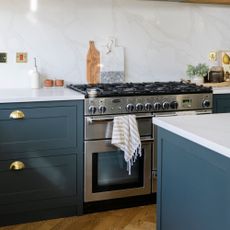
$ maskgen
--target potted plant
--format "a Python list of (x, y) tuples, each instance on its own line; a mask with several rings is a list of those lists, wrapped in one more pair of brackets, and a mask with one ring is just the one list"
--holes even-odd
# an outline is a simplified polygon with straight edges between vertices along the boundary
[(202, 63), (199, 63), (199, 64), (195, 66), (191, 65), (188, 65), (187, 68), (186, 73), (190, 78), (192, 83), (200, 84), (204, 83), (204, 77), (207, 76), (209, 69), (209, 68), (206, 64)]

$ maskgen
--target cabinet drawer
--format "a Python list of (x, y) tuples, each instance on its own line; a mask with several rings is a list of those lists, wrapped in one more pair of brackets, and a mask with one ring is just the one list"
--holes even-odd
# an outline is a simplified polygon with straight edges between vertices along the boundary
[[(0, 153), (19, 152), (36, 152), (40, 150), (48, 150), (64, 148), (76, 148), (76, 106), (64, 106), (62, 107), (44, 107), (26, 108), (20, 107), (16, 109), (12, 109), (0, 110)], [(14, 119), (10, 118), (10, 114), (15, 110), (21, 110), (24, 114), (24, 119)]]
[(37, 158), (31, 158), (17, 159), (25, 164), (25, 168), (21, 170), (16, 170), (10, 169), (10, 165), (14, 162), (12, 161), (0, 161), (0, 206), (6, 204), (29, 201), (36, 201), (44, 199), (48, 199), (62, 197), (72, 196), (76, 195), (76, 155), (68, 155), (64, 156), (47, 157)]

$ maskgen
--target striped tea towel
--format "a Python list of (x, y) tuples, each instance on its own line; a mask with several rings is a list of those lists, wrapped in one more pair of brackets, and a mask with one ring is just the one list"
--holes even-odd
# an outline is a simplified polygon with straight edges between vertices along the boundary
[(135, 161), (138, 156), (141, 156), (141, 144), (140, 137), (137, 124), (136, 117), (135, 115), (125, 115), (127, 116), (122, 116), (114, 117), (113, 124), (112, 140), (112, 144), (124, 151), (124, 158), (127, 163), (127, 169), (129, 173), (130, 176), (131, 174), (131, 167)]

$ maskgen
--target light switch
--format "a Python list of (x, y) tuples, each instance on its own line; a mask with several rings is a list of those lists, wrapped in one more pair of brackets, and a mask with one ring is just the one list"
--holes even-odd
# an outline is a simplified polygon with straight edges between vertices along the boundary
[(7, 61), (7, 53), (3, 52), (0, 52), (0, 63), (6, 63)]
[(27, 63), (27, 53), (25, 52), (17, 52), (16, 55), (16, 63)]

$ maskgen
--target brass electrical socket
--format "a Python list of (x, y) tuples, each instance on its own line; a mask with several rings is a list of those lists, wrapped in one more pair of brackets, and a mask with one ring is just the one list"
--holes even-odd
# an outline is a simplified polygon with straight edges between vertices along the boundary
[(25, 52), (17, 52), (16, 55), (16, 63), (27, 63), (27, 53)]

